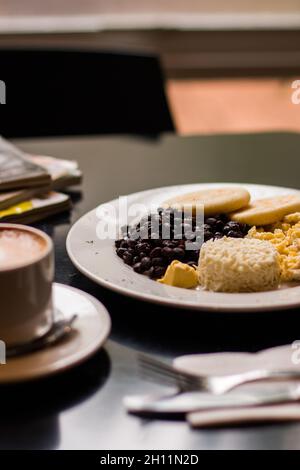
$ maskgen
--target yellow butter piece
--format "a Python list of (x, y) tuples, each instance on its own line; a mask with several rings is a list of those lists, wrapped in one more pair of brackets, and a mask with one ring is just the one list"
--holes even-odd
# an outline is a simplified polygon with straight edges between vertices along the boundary
[(192, 288), (197, 286), (199, 282), (198, 277), (197, 270), (187, 264), (181, 262), (175, 259), (168, 267), (164, 276), (160, 279), (158, 279), (158, 282), (172, 286), (186, 288)]

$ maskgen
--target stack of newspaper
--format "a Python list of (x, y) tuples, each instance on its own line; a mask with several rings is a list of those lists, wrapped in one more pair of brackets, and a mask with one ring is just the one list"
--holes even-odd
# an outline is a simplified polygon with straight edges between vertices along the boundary
[(70, 196), (59, 192), (67, 187), (79, 184), (82, 178), (82, 174), (76, 162), (68, 160), (64, 160), (46, 156), (32, 155), (28, 155), (6, 140), (0, 137), (0, 222), (31, 223), (54, 214), (70, 209), (71, 205)]

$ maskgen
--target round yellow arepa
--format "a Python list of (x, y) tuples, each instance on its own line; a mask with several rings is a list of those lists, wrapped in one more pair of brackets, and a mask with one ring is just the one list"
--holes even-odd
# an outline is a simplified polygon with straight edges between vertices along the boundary
[(232, 212), (247, 206), (250, 200), (250, 194), (246, 189), (236, 186), (230, 187), (223, 187), (212, 189), (206, 189), (185, 194), (175, 197), (165, 201), (164, 206), (193, 212), (194, 213), (198, 210), (202, 210), (204, 207), (204, 215), (212, 215)]
[(288, 214), (295, 212), (300, 211), (300, 193), (298, 194), (294, 194), (284, 195), (261, 199), (254, 200), (249, 206), (230, 214), (230, 218), (235, 221), (241, 223), (245, 223), (249, 225), (269, 225), (279, 221)]

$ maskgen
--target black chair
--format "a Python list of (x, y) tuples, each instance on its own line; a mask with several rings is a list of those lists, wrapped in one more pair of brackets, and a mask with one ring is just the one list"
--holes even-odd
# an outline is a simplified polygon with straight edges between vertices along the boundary
[(0, 134), (6, 137), (22, 137), (64, 135), (120, 133), (155, 134), (166, 131), (175, 131), (164, 90), (163, 76), (157, 57), (117, 53), (64, 50), (48, 50), (26, 49), (22, 50), (0, 49), (0, 79), (4, 81), (6, 86), (6, 104), (0, 107)]

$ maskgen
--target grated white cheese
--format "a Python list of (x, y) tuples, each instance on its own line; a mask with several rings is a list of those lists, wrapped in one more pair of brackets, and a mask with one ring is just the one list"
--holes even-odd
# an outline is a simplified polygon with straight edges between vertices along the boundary
[(215, 241), (211, 240), (203, 244), (201, 248), (199, 260), (199, 274), (200, 284), (207, 290), (218, 292), (252, 292), (270, 290), (279, 286), (280, 274), (279, 255), (273, 245), (269, 242), (261, 240), (245, 238), (230, 238), (224, 237)]

